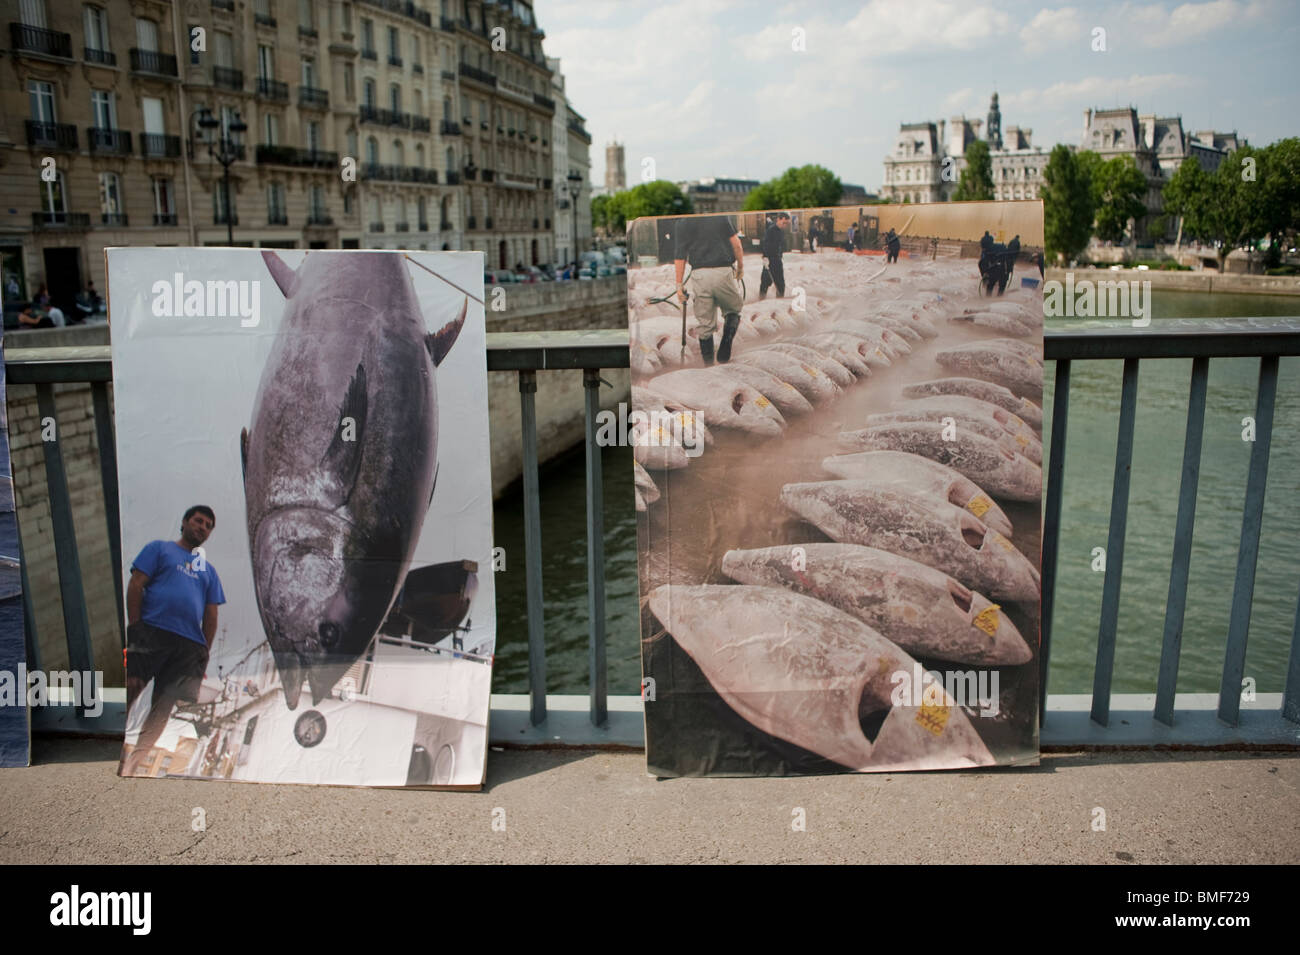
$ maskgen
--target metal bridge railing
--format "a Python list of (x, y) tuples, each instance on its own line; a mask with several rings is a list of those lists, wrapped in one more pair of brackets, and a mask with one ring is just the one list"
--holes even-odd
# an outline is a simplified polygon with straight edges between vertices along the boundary
[[(1240, 715), (1240, 692), (1266, 481), (1279, 356), (1300, 354), (1300, 321), (1286, 320), (1269, 324), (1197, 322), (1195, 326), (1047, 331), (1044, 357), (1056, 361), (1042, 551), (1042, 639), (1040, 656), (1044, 745), (1106, 741), (1127, 732), (1126, 742), (1149, 746), (1161, 734), (1111, 728), (1111, 691), (1140, 360), (1167, 358), (1193, 358), (1183, 472), (1154, 719), (1165, 727), (1173, 726), (1178, 663), (1195, 508), (1209, 358), (1258, 356), (1261, 362), (1256, 420), (1228, 638), (1217, 711), (1220, 723), (1235, 728)], [(592, 742), (591, 727), (606, 727), (611, 715), (607, 686), (601, 463), (596, 437), (601, 369), (629, 367), (627, 331), (617, 330), (489, 333), (486, 369), (518, 373), (522, 429), (529, 679), (526, 721), (520, 698), (494, 697), (494, 738), (498, 729), (497, 703), (504, 700), (511, 732), (530, 733), (526, 741)], [(1094, 686), (1086, 725), (1058, 715), (1047, 695), (1072, 360), (1122, 359), (1124, 367), (1112, 504)], [(589, 634), (588, 731), (573, 719), (572, 709), (548, 715), (535, 397), (538, 371), (582, 371), (585, 403)], [(108, 346), (72, 348), (10, 349), (6, 365), (9, 384), (35, 384), (41, 417), (54, 417), (53, 384), (66, 382), (91, 383), (119, 620), (122, 616), (121, 555), (115, 452), (106, 389), (112, 377)], [(57, 442), (45, 442), (44, 453), (70, 666), (88, 669), (93, 658), (64, 467)], [(1300, 721), (1300, 607), (1298, 611), (1280, 712), (1245, 729), (1254, 737), (1233, 736), (1229, 742), (1300, 742), (1300, 733), (1287, 728)], [(614, 709), (623, 722), (622, 743), (639, 734), (639, 699), (616, 697)], [(1207, 712), (1199, 700), (1177, 712), (1181, 721), (1198, 726), (1195, 739), (1204, 740)], [(40, 666), (24, 566), (24, 586), (29, 664)], [(549, 720), (545, 734), (530, 734)]]

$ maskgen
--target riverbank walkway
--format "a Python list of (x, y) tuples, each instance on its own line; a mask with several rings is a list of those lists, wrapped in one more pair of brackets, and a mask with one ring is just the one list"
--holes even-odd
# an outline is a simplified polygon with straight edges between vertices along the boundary
[(1300, 754), (1276, 752), (1101, 751), (1044, 754), (1040, 766), (954, 772), (752, 779), (656, 779), (647, 776), (642, 752), (508, 749), (491, 752), (482, 792), (439, 792), (118, 778), (115, 741), (38, 737), (31, 768), (5, 771), (0, 820), (0, 864), (203, 863), (883, 863), (1164, 863), (1267, 864), (1300, 862)]

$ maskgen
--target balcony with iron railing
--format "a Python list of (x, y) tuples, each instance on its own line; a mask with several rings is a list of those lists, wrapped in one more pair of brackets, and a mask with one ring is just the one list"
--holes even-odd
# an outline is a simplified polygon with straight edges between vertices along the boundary
[(66, 59), (72, 59), (72, 47), (70, 34), (32, 26), (18, 22), (10, 22), (11, 49), (17, 53), (27, 53)]
[(273, 29), (278, 26), (278, 22), (275, 16), (265, 13), (255, 12), (254, 17), (254, 21), (255, 25)]
[(411, 114), (411, 128), (413, 132), (429, 132), (431, 128), (431, 121), (429, 117), (416, 114)]
[(361, 58), (365, 60), (377, 60), (377, 51), (372, 48), (362, 48), (360, 52)]
[(274, 226), (278, 225), (282, 226), (288, 224), (288, 218), (287, 213), (282, 210), (273, 210), (268, 212), (267, 221), (268, 226)]
[(88, 63), (97, 64), (111, 67), (116, 65), (116, 55), (110, 51), (88, 47), (83, 48), (83, 59)]
[(131, 72), (176, 78), (178, 76), (177, 59), (174, 55), (167, 54), (156, 51), (131, 48), (130, 53)]
[(82, 213), (42, 211), (32, 213), (33, 228), (37, 230), (58, 229), (86, 229), (90, 227), (90, 214)]
[(481, 172), (483, 183), (490, 183), (494, 181), (495, 177), (495, 170), (485, 168)]
[(256, 162), (260, 164), (283, 165), (324, 169), (333, 169), (338, 167), (338, 152), (280, 145), (258, 144), (255, 151)]
[(439, 130), (442, 135), (453, 136), (459, 136), (462, 134), (461, 125), (452, 120), (444, 119), (440, 122)]
[(308, 212), (307, 223), (308, 226), (326, 227), (334, 225), (332, 217), (323, 209), (315, 209)]
[(176, 226), (178, 223), (178, 216), (174, 213), (155, 213), (153, 216), (153, 224), (156, 226)]
[(29, 120), (25, 120), (25, 127), (28, 146), (35, 146), (46, 149), (63, 150), (76, 150), (78, 146), (78, 135), (77, 128), (70, 124), (63, 124)]
[(329, 109), (329, 90), (308, 86), (299, 86), (298, 105), (302, 107), (318, 109)]
[(178, 158), (180, 154), (180, 137), (176, 135), (149, 133), (142, 133), (140, 137), (141, 153), (144, 158)]
[(214, 225), (226, 225), (237, 226), (239, 223), (238, 212), (232, 209), (228, 217), (223, 209), (214, 211), (213, 218)]
[(308, 25), (298, 25), (298, 34), (300, 38), (307, 39), (314, 39), (318, 38), (318, 32), (316, 28)]
[(460, 172), (456, 170), (449, 170), (446, 174), (446, 183), (449, 185), (458, 185), (461, 181)]
[(93, 154), (102, 155), (129, 155), (132, 150), (131, 132), (113, 128), (87, 127), (88, 150)]
[(235, 7), (234, 0), (211, 0), (211, 9), (232, 12)]
[(403, 66), (403, 58), (397, 55), (389, 54), (387, 58), (387, 62), (389, 66), (399, 68)]
[(417, 232), (425, 233), (429, 231), (429, 225), (427, 220), (417, 220)]
[(477, 231), (477, 217), (473, 215), (468, 215), (466, 222), (466, 228), (470, 231)]
[(359, 107), (359, 123), (368, 123), (405, 128), (411, 128), (411, 114), (364, 104)]
[(277, 102), (289, 102), (289, 88), (287, 83), (263, 76), (257, 76), (256, 81), (255, 92), (258, 97)]
[(416, 6), (411, 0), (358, 0), (358, 2), (412, 19), (426, 27), (432, 27), (432, 14), (428, 11)]
[(494, 88), (497, 86), (497, 77), (491, 73), (462, 62), (459, 66), (459, 74), (464, 77)]
[(395, 226), (395, 231), (404, 233), (410, 231), (410, 227), (408, 222), (398, 221)]
[(213, 85), (217, 87), (239, 91), (244, 91), (244, 74), (242, 70), (221, 66), (213, 66)]
[(101, 224), (107, 226), (128, 226), (128, 217), (126, 213), (117, 212), (115, 213), (106, 213), (101, 213)]

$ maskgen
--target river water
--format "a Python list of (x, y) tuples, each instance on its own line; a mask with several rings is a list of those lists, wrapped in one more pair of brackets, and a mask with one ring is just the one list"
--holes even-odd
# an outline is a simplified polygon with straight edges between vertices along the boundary
[[(1138, 404), (1113, 691), (1154, 693), (1171, 561), (1191, 368), (1191, 360), (1147, 360), (1140, 366)], [(1048, 688), (1054, 693), (1085, 693), (1091, 690), (1104, 574), (1094, 570), (1094, 548), (1106, 546), (1120, 395), (1121, 361), (1073, 362), (1056, 608)], [(1210, 363), (1202, 460), (1178, 691), (1217, 692), (1222, 667), (1251, 444), (1242, 439), (1242, 418), (1254, 413), (1259, 359), (1214, 359)], [(1300, 358), (1281, 360), (1264, 517), (1245, 670), (1260, 692), (1281, 692), (1300, 578)], [(585, 471), (582, 447), (541, 469), (541, 500), (548, 692), (585, 694), (588, 690)], [(632, 490), (632, 455), (628, 447), (603, 449), (608, 686), (613, 694), (638, 694), (640, 681), (635, 514)], [(527, 641), (522, 490), (518, 484), (496, 503), (494, 543), (506, 551), (506, 569), (496, 574), (498, 636), (493, 692), (527, 692)], [(1152, 319), (1300, 315), (1300, 298), (1155, 291)], [(1046, 363), (1045, 420), (1050, 424), (1054, 362)], [(1048, 324), (1058, 328), (1081, 320), (1061, 319)], [(1049, 427), (1044, 428), (1045, 461), (1050, 445)]]

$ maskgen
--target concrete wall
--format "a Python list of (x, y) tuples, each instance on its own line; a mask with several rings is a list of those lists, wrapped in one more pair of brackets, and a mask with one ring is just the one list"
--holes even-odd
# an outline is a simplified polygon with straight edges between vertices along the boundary
[[(96, 668), (104, 671), (107, 685), (122, 685), (123, 677), (116, 607), (90, 385), (58, 385), (55, 390), (58, 431), (71, 499)], [(7, 388), (12, 468), (17, 512), (44, 668), (66, 668), (67, 656), (35, 386), (21, 385)], [(488, 331), (493, 332), (626, 327), (626, 282), (620, 277), (592, 281), (496, 287), (504, 290), (504, 310), (492, 311), (493, 298), (489, 289)], [(539, 457), (544, 462), (583, 441), (584, 425), (582, 371), (540, 371), (536, 396)], [(488, 375), (493, 491), (496, 497), (522, 474), (522, 436), (517, 373), (495, 372)], [(35, 347), (109, 344), (108, 327), (103, 325), (6, 333), (6, 350)], [(625, 369), (606, 369), (601, 376), (614, 387), (601, 389), (602, 406), (611, 408), (630, 394), (629, 372)]]
[[(1119, 276), (1126, 280), (1151, 281), (1151, 288), (1198, 292), (1221, 292), (1281, 295), (1300, 295), (1300, 277), (1253, 275), (1201, 271), (1193, 272), (1126, 269), (1114, 274), (1108, 270), (1074, 269), (1075, 278), (1088, 277), (1094, 279)], [(1047, 280), (1065, 281), (1066, 269), (1049, 268), (1046, 273)]]

